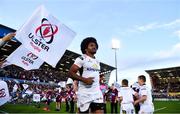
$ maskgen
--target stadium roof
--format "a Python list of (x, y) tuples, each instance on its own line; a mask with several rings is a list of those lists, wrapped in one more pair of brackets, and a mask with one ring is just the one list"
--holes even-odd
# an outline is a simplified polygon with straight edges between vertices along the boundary
[[(65, 53), (58, 63), (56, 67), (56, 68), (51, 67), (51, 66), (46, 63), (44, 63), (41, 67), (41, 68), (46, 67), (47, 67), (58, 70), (61, 72), (65, 72), (64, 73), (68, 72), (68, 71), (70, 67), (74, 62), (75, 58), (79, 57), (80, 55), (80, 54), (73, 52), (69, 50), (66, 50)], [(19, 41), (14, 38), (8, 42), (0, 48), (0, 61), (2, 61), (6, 59), (14, 50), (18, 48), (21, 44)], [(5, 26), (1, 24), (0, 25), (0, 38), (1, 38), (5, 35), (10, 32), (15, 32), (16, 30), (9, 27)], [(104, 74), (109, 73), (116, 68), (114, 68), (114, 67), (101, 62), (101, 64), (100, 62), (101, 69), (100, 73)]]
[(180, 67), (179, 66), (177, 67), (164, 68), (160, 69), (146, 70), (145, 71), (150, 75), (151, 79), (154, 79), (165, 82), (180, 82)]

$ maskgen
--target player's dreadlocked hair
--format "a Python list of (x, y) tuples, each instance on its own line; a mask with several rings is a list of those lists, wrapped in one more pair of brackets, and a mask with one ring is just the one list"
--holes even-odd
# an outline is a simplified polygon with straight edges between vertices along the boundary
[(91, 43), (95, 43), (96, 45), (97, 50), (98, 49), (98, 45), (96, 39), (93, 37), (88, 37), (84, 39), (81, 43), (81, 50), (84, 55), (86, 53), (85, 49), (87, 49), (90, 42)]

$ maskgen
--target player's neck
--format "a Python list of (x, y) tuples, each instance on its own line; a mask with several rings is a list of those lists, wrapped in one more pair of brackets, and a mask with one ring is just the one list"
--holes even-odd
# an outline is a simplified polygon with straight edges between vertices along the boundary
[(122, 87), (129, 87), (126, 85), (122, 85)]
[(88, 53), (87, 51), (86, 55), (94, 59), (95, 59), (95, 58), (94, 54)]
[(144, 83), (142, 83), (140, 86), (147, 85)]

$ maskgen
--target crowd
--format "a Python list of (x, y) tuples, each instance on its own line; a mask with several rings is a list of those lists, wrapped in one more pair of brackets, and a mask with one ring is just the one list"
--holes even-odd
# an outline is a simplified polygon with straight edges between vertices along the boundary
[(5, 67), (6, 68), (0, 70), (0, 77), (4, 77), (17, 79), (30, 80), (28, 81), (43, 82), (47, 83), (51, 82), (58, 83), (59, 81), (63, 81), (67, 80), (67, 76), (66, 78), (64, 74), (63, 76), (62, 73), (56, 70), (49, 68), (50, 67), (41, 68), (37, 70), (29, 70), (31, 71), (23, 70), (23, 69), (19, 67), (14, 65), (12, 65)]
[[(153, 89), (153, 94), (152, 94), (154, 98), (160, 98), (175, 99), (179, 99), (180, 97), (180, 95), (177, 93), (180, 92), (180, 90), (179, 83), (172, 83), (168, 82), (166, 83), (160, 84), (156, 84)], [(170, 93), (175, 93), (173, 95)]]

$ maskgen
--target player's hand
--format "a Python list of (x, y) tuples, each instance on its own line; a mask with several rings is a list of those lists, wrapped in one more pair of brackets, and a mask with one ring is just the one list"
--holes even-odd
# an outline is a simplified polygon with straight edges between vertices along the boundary
[(15, 33), (9, 33), (1, 39), (4, 41), (8, 41), (16, 35)]
[(3, 63), (4, 63), (8, 60), (3, 60), (5, 61), (0, 61), (0, 67), (2, 67)]
[(0, 67), (3, 65), (4, 61), (0, 61)]
[(77, 95), (74, 95), (74, 101), (77, 101)]
[(88, 85), (93, 85), (91, 84), (95, 81), (94, 80), (93, 81), (94, 77), (88, 77), (90, 78), (86, 78), (84, 79), (84, 83), (86, 83)]
[(137, 99), (135, 102), (134, 100), (134, 105), (137, 105), (139, 103)]

